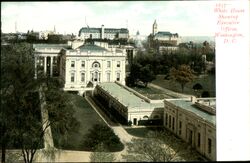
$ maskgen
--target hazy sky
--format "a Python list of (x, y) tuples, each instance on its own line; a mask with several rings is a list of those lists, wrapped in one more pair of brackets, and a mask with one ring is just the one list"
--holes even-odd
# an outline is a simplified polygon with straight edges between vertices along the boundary
[(56, 25), (56, 31), (60, 33), (78, 33), (79, 29), (86, 26), (86, 22), (91, 27), (101, 27), (102, 23), (106, 28), (124, 28), (128, 27), (130, 34), (134, 35), (138, 29), (141, 35), (149, 35), (152, 31), (152, 25), (155, 19), (156, 19), (158, 26), (158, 31), (168, 31), (172, 33), (177, 33), (182, 36), (195, 35), (214, 35), (214, 30), (215, 20), (213, 10), (215, 2), (203, 1), (169, 1), (171, 2), (163, 1), (141, 1), (131, 2), (127, 1), (115, 2), (102, 2), (99, 1), (95, 2), (1, 2), (1, 16), (2, 32), (15, 32), (15, 23), (16, 21), (18, 31), (23, 32), (33, 29), (34, 31), (53, 30)]

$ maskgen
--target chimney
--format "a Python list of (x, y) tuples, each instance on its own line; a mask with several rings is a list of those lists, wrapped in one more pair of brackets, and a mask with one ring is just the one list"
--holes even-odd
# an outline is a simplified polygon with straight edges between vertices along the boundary
[(197, 100), (195, 96), (191, 96), (191, 102), (193, 103), (197, 102)]
[(101, 28), (101, 39), (104, 39), (104, 25), (102, 25)]

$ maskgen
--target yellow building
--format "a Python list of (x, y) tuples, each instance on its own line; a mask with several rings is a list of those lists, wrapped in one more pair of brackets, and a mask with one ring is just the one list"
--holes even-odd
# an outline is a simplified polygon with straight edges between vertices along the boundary
[(211, 160), (216, 160), (216, 129), (215, 102), (215, 98), (204, 98), (196, 99), (193, 96), (190, 100), (177, 99), (167, 100), (164, 101), (164, 127), (188, 143), (200, 153), (206, 157)]

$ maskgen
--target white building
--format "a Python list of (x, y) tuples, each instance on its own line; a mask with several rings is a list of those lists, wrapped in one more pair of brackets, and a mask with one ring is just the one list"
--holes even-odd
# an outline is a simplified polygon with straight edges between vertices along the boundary
[(177, 99), (167, 100), (164, 101), (165, 106), (164, 109), (164, 127), (188, 143), (200, 153), (205, 156), (211, 160), (216, 161), (216, 125), (215, 98), (203, 98), (197, 99), (193, 96), (190, 100)]
[(125, 85), (125, 71), (126, 51), (121, 49), (113, 48), (108, 48), (108, 43), (103, 43), (97, 42), (94, 44), (85, 44), (74, 49), (70, 48), (71, 49), (63, 49), (60, 60), (60, 75), (63, 80), (65, 84), (63, 89), (67, 91), (77, 91), (82, 94), (87, 90), (93, 90), (93, 87), (99, 83), (106, 82), (112, 82), (117, 81)]
[(119, 119), (120, 123), (125, 124), (130, 123), (133, 125), (140, 125), (153, 123), (157, 123), (162, 125), (163, 113), (163, 109), (164, 105), (162, 100), (151, 100), (126, 86), (116, 82), (114, 83), (102, 83), (96, 86), (94, 90), (94, 97), (98, 99), (106, 106), (103, 107), (104, 111), (112, 112), (112, 115), (118, 119)]

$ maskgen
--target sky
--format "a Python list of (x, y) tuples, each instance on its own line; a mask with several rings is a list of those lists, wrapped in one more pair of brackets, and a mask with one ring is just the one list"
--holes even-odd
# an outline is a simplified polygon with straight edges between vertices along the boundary
[(152, 24), (156, 19), (158, 26), (158, 31), (168, 31), (172, 33), (177, 33), (182, 36), (213, 36), (215, 21), (213, 13), (215, 2), (207, 1), (132, 1), (115, 1), (103, 2), (99, 1), (93, 2), (51, 2), (1, 2), (1, 18), (2, 32), (6, 33), (11, 32), (15, 32), (15, 23), (17, 27), (18, 32), (26, 32), (33, 29), (35, 31), (53, 30), (55, 26), (57, 32), (64, 34), (78, 33), (81, 27), (85, 27), (87, 26), (100, 28), (102, 24), (107, 28), (128, 28), (131, 35), (135, 35), (138, 30), (141, 35), (149, 35), (152, 31)]

